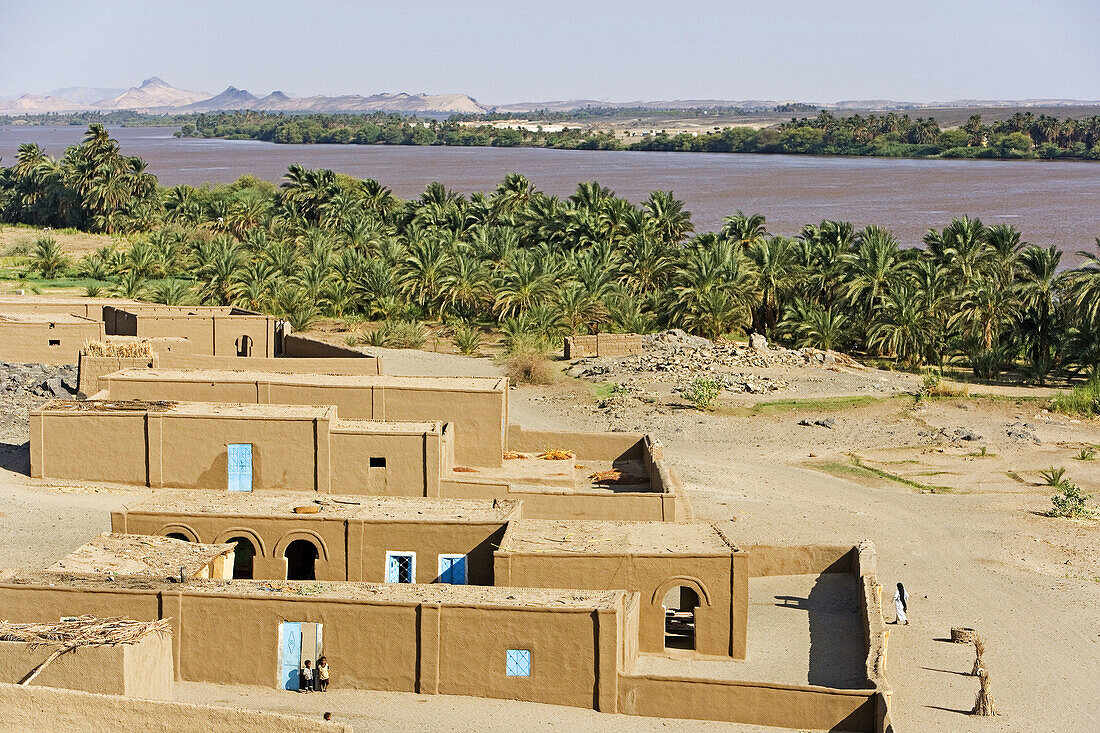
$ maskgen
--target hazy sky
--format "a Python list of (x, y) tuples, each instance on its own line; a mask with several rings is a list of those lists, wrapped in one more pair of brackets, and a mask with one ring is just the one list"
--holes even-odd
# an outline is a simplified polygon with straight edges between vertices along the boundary
[(621, 1), (578, 0), (450, 2), (287, 0), (104, 0), (0, 0), (0, 96), (71, 86), (128, 87), (153, 74), (178, 87), (215, 93), (230, 84), (260, 94), (279, 88), (298, 95), (383, 92), (468, 93), (484, 103), (587, 98), (615, 101), (700, 98), (835, 101), (845, 99), (946, 100), (960, 98), (1057, 98), (1100, 99), (1100, 3), (1095, 0), (885, 0)]

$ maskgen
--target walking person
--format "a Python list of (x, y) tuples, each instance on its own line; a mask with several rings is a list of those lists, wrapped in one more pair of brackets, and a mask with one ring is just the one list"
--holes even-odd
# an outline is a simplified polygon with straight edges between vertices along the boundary
[(898, 582), (896, 591), (894, 597), (894, 601), (896, 613), (896, 617), (895, 624), (900, 624), (909, 625), (907, 614), (907, 607), (909, 595), (901, 582)]
[(330, 675), (328, 662), (326, 656), (321, 656), (318, 661), (316, 669), (318, 690), (322, 692), (326, 692), (329, 684), (329, 679)]
[(313, 670), (311, 666), (311, 661), (307, 659), (304, 661), (304, 665), (300, 672), (300, 691), (311, 692), (313, 691), (313, 681), (314, 679)]

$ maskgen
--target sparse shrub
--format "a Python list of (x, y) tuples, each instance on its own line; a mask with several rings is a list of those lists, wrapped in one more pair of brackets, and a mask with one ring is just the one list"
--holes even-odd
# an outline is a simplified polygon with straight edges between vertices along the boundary
[(386, 324), (383, 328), (389, 328), (391, 332), (389, 344), (392, 348), (406, 348), (417, 349), (423, 346), (427, 335), (424, 325), (418, 321), (400, 321), (395, 324)]
[(35, 242), (34, 250), (31, 255), (30, 270), (39, 273), (45, 278), (50, 279), (56, 278), (71, 263), (68, 256), (54, 238), (50, 236), (41, 236)]
[(85, 292), (86, 297), (91, 298), (96, 298), (100, 297), (103, 293), (103, 287), (96, 285), (93, 285), (86, 287)]
[(1090, 494), (1086, 494), (1081, 488), (1065, 477), (1065, 468), (1052, 466), (1041, 473), (1044, 484), (1059, 489), (1059, 493), (1051, 497), (1053, 507), (1046, 512), (1046, 516), (1076, 519), (1091, 519), (1096, 517), (1096, 513), (1088, 507), (1088, 502), (1094, 497)]
[(1074, 458), (1075, 460), (1084, 461), (1093, 461), (1096, 457), (1096, 449), (1093, 447), (1087, 447), (1080, 450), (1078, 454)]
[(353, 347), (357, 346), (360, 338), (358, 334), (348, 334), (343, 340), (344, 344), (349, 347)]
[(698, 410), (709, 410), (713, 408), (721, 391), (721, 387), (717, 380), (709, 377), (700, 377), (693, 380), (689, 388), (682, 392), (683, 396)]
[(363, 338), (365, 343), (370, 346), (382, 348), (388, 346), (390, 342), (391, 334), (387, 327), (384, 325), (377, 328), (370, 330), (365, 333)]
[(1041, 478), (1043, 479), (1044, 485), (1052, 487), (1061, 487), (1066, 481), (1065, 477), (1066, 469), (1063, 467), (1054, 467), (1052, 466), (1040, 473)]
[(481, 331), (475, 327), (471, 326), (458, 326), (454, 332), (454, 342), (459, 352), (465, 355), (473, 355), (478, 352), (483, 342), (484, 337)]
[(544, 385), (552, 383), (553, 371), (550, 362), (542, 353), (535, 351), (525, 351), (510, 355), (504, 362), (506, 376), (515, 383)]
[(965, 385), (956, 385), (944, 380), (939, 372), (932, 371), (927, 373), (923, 378), (921, 390), (918, 394), (918, 398), (923, 396), (947, 398), (959, 398), (968, 396), (968, 387)]
[(1084, 493), (1080, 487), (1066, 480), (1060, 487), (1060, 492), (1051, 497), (1053, 507), (1045, 513), (1051, 517), (1058, 517), (1076, 519), (1091, 519), (1096, 517), (1096, 512), (1088, 508), (1088, 501), (1092, 499), (1093, 495)]

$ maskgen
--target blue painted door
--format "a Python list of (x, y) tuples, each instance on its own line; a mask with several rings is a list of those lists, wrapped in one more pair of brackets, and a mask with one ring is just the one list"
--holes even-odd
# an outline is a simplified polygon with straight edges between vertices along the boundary
[(467, 583), (466, 572), (466, 557), (463, 555), (440, 555), (439, 560), (439, 582), (458, 585)]
[(297, 691), (300, 686), (299, 666), (301, 662), (302, 641), (301, 622), (283, 622), (280, 626), (280, 683), (283, 689)]
[(228, 491), (239, 491), (248, 492), (252, 490), (252, 444), (228, 444)]

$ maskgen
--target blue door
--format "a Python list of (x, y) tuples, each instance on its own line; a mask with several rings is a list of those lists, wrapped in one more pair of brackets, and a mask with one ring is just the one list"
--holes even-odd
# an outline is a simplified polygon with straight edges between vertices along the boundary
[(283, 689), (297, 691), (300, 686), (299, 666), (301, 662), (302, 642), (301, 622), (283, 622), (280, 626), (280, 684)]
[(228, 444), (228, 491), (237, 491), (250, 492), (252, 488), (252, 444)]
[(465, 555), (439, 555), (439, 575), (438, 582), (458, 585), (467, 583), (466, 563), (466, 559)]

